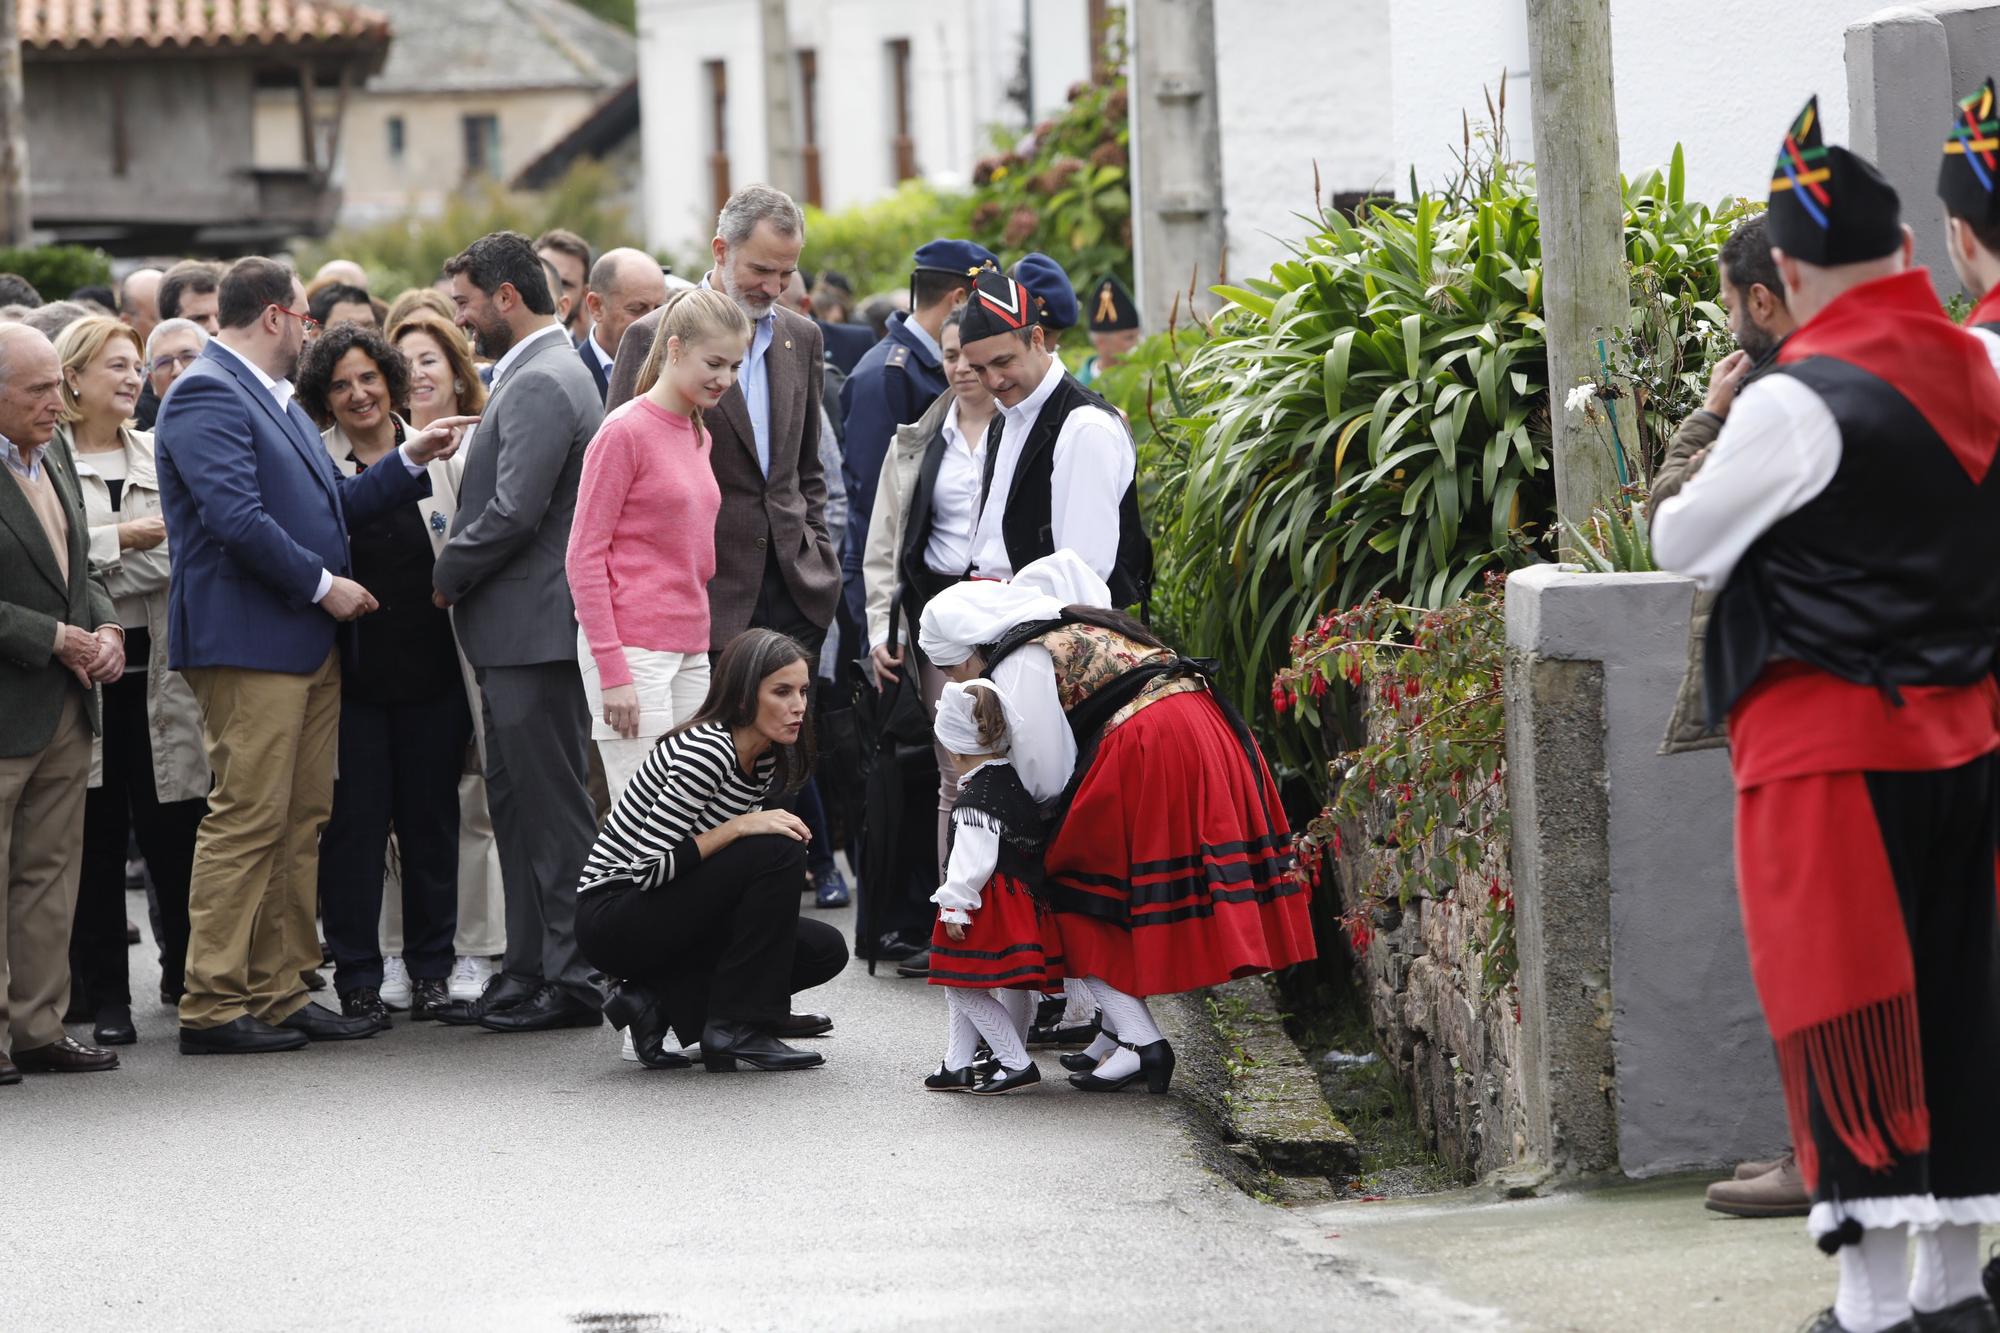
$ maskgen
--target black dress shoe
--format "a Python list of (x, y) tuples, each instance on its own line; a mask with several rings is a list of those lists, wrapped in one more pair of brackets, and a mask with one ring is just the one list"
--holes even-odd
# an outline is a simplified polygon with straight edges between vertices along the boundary
[(538, 978), (521, 977), (504, 971), (495, 974), (489, 979), (479, 999), (472, 1001), (454, 1001), (438, 1013), (437, 1018), (448, 1025), (477, 1026), (485, 1016), (510, 1009), (527, 1001), (540, 991), (543, 982)]
[(182, 1054), (248, 1054), (295, 1050), (307, 1046), (308, 1040), (305, 1033), (280, 1029), (245, 1014), (226, 1024), (208, 1028), (194, 1028), (184, 1025), (179, 1029), (179, 1047)]
[(448, 994), (447, 981), (441, 979), (413, 979), (410, 1012), (412, 1021), (433, 1021), (439, 1019), (442, 1011), (452, 1004)]
[(710, 1022), (704, 1029), (700, 1043), (704, 1067), (710, 1072), (733, 1072), (741, 1062), (759, 1070), (784, 1071), (814, 1067), (824, 1063), (824, 1057), (817, 1052), (794, 1049), (755, 1026), (739, 1023)]
[(23, 1076), (21, 1072), (4, 1053), (0, 1053), (0, 1086), (21, 1083)]
[(134, 1044), (137, 1040), (137, 1033), (132, 1021), (130, 1005), (123, 1004), (102, 1006), (95, 1017), (93, 1037), (97, 1045), (106, 1047)]
[(1093, 1071), (1100, 1061), (1084, 1053), (1077, 1053), (1064, 1053), (1059, 1058), (1059, 1062), (1064, 1069), (1074, 1073), (1083, 1073)]
[(1915, 1312), (1913, 1323), (1918, 1333), (1993, 1333), (2000, 1328), (2000, 1315), (1991, 1301), (1983, 1294), (1966, 1299), (1937, 1312)]
[(376, 1020), (368, 1016), (351, 1017), (339, 1014), (309, 1001), (304, 1006), (276, 1024), (279, 1028), (303, 1034), (311, 1042), (355, 1040), (370, 1037), (381, 1029)]
[(828, 1033), (833, 1025), (833, 1020), (827, 1015), (792, 1013), (775, 1025), (774, 1034), (781, 1039), (792, 1040), (819, 1036)]
[(912, 955), (897, 963), (896, 971), (899, 976), (910, 978), (926, 978), (930, 975), (931, 963), (931, 955), (928, 948), (919, 953)]
[(937, 1072), (924, 1078), (923, 1085), (927, 1090), (945, 1092), (972, 1092), (978, 1081), (973, 1066), (950, 1070), (942, 1062)]
[(666, 1050), (665, 1040), (669, 1026), (659, 996), (649, 988), (629, 982), (613, 982), (602, 1010), (614, 1027), (628, 1031), (640, 1064), (649, 1069), (676, 1069), (692, 1067), (692, 1061), (678, 1052)]
[(479, 1025), (494, 1032), (527, 1032), (599, 1026), (603, 1018), (602, 1010), (552, 983), (545, 983), (534, 995), (524, 1002), (498, 1012), (489, 1013), (479, 1020)]
[(15, 1048), (12, 1061), (22, 1073), (61, 1073), (102, 1072), (119, 1068), (118, 1056), (109, 1051), (85, 1045), (65, 1036), (56, 1042), (33, 1048)]
[(1031, 1087), (1042, 1081), (1037, 1064), (1031, 1061), (1020, 1070), (1010, 1071), (1001, 1066), (971, 1089), (972, 1095), (983, 1096), (1002, 1095)]
[(879, 961), (896, 961), (908, 959), (917, 954), (928, 952), (930, 937), (926, 934), (920, 936), (913, 933), (892, 932), (879, 938), (874, 951), (874, 958)]
[(386, 1031), (391, 1029), (392, 1023), (386, 1004), (382, 1000), (378, 989), (370, 987), (358, 987), (353, 990), (342, 992), (339, 997), (342, 1015), (351, 1018), (365, 1017), (373, 1020), (379, 1030)]

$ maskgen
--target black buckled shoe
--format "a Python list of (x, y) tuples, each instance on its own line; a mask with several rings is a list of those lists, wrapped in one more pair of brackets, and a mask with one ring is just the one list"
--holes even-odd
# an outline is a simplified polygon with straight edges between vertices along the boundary
[(412, 984), (412, 997), (410, 1005), (410, 1016), (412, 1021), (436, 1021), (453, 1002), (449, 998), (446, 979), (413, 979)]
[(971, 1093), (976, 1087), (978, 1080), (973, 1067), (969, 1066), (957, 1069), (949, 1069), (941, 1062), (937, 1071), (923, 1080), (923, 1085), (928, 1091)]
[(471, 1001), (453, 1001), (437, 1014), (437, 1018), (448, 1025), (477, 1026), (486, 1015), (502, 1012), (526, 1002), (538, 992), (542, 984), (539, 978), (528, 978), (502, 971), (491, 976), (478, 999)]
[(374, 1021), (378, 1030), (385, 1031), (393, 1027), (389, 1012), (377, 989), (372, 987), (358, 987), (339, 994), (342, 1015), (351, 1018), (368, 1018)]
[(1038, 1066), (1031, 1061), (1021, 1069), (1010, 1071), (1000, 1065), (992, 1074), (981, 1080), (971, 1091), (974, 1096), (996, 1096), (1023, 1090), (1038, 1084), (1041, 1080)]
[(791, 1047), (757, 1027), (743, 1023), (711, 1022), (704, 1029), (700, 1043), (704, 1067), (710, 1072), (733, 1072), (740, 1062), (758, 1070), (787, 1071), (815, 1067), (824, 1063), (824, 1057), (818, 1052), (801, 1050)]

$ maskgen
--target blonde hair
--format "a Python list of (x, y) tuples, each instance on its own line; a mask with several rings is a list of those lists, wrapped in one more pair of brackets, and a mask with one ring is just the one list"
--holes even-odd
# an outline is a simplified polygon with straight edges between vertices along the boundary
[(414, 287), (404, 291), (390, 304), (382, 318), (383, 328), (392, 334), (402, 324), (420, 311), (433, 313), (449, 323), (455, 320), (455, 311), (449, 299), (432, 287)]
[(1009, 737), (1004, 708), (1000, 696), (994, 689), (980, 686), (979, 682), (968, 683), (966, 692), (971, 701), (973, 715), (981, 743), (987, 745), (991, 754), (1000, 755), (1009, 753)]
[(94, 315), (77, 320), (62, 330), (55, 340), (55, 346), (62, 368), (60, 390), (63, 406), (61, 421), (72, 426), (82, 419), (83, 414), (79, 400), (70, 380), (70, 372), (87, 368), (114, 338), (123, 337), (129, 340), (139, 360), (142, 379), (147, 372), (145, 348), (135, 330), (117, 318), (107, 315)]
[[(471, 357), (463, 331), (448, 319), (439, 317), (420, 303), (415, 312), (394, 323), (388, 334), (388, 341), (401, 352), (401, 340), (411, 332), (425, 333), (438, 343), (451, 367), (455, 386), (456, 410), (459, 415), (477, 415), (485, 406), (486, 391)], [(407, 404), (397, 404), (398, 410), (406, 410)]]
[[(747, 346), (755, 331), (748, 316), (734, 300), (720, 291), (704, 287), (690, 287), (671, 292), (663, 305), (651, 349), (638, 375), (636, 394), (648, 393), (656, 384), (667, 361), (669, 339), (677, 339), (683, 348), (705, 339), (735, 337)], [(701, 428), (700, 410), (696, 408), (690, 413), (697, 429)]]

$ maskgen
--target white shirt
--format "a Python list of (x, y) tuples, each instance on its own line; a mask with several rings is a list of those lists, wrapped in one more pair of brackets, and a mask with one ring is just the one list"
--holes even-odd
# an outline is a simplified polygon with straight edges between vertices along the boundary
[(497, 388), (509, 368), (518, 361), (529, 347), (537, 340), (555, 334), (563, 334), (561, 324), (552, 323), (519, 340), (500, 358), (494, 363), (491, 378), (491, 385)]
[(1037, 802), (1046, 805), (1060, 795), (1073, 774), (1077, 755), (1075, 738), (1057, 691), (1054, 661), (1043, 645), (1030, 642), (1006, 656), (992, 672), (992, 680), (1008, 700), (1010, 760), (1025, 788)]
[(957, 402), (951, 403), (942, 426), (945, 448), (935, 479), (932, 498), (932, 524), (924, 562), (933, 572), (954, 576), (962, 575), (971, 567), (972, 541), (979, 510), (979, 495), (985, 456), (985, 434), (969, 439), (960, 429)]
[(585, 342), (591, 350), (599, 364), (608, 376), (615, 364), (615, 353), (606, 353), (596, 336), (596, 325), (586, 337)]
[[(1747, 550), (1765, 532), (1821, 494), (1838, 471), (1842, 450), (1840, 427), (1822, 397), (1793, 376), (1772, 373), (1749, 384), (1736, 399), (1704, 463), (1677, 494), (1660, 505), (1652, 524), (1653, 555), (1659, 567), (1693, 577), (1705, 591), (1722, 588)], [(1996, 372), (2000, 374), (2000, 337), (1977, 330)]]
[[(1098, 575), (1108, 580), (1116, 561), (1120, 532), (1119, 503), (1135, 477), (1135, 449), (1122, 423), (1110, 412), (1088, 405), (1075, 410), (1063, 421), (1054, 446), (1052, 479), (1052, 549), (1072, 548)], [(1004, 424), (990, 489), (974, 535), (972, 572), (981, 578), (1008, 579), (1013, 573), (1001, 527), (1016, 467), (1036, 419), (1066, 373), (1060, 360), (1052, 360), (1049, 370), (1031, 395), (1015, 407), (1000, 406)]]

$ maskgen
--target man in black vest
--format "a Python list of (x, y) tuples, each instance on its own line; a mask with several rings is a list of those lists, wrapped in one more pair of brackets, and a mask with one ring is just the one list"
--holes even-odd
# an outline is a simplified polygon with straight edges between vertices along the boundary
[(961, 322), (962, 354), (1002, 409), (988, 435), (979, 522), (974, 535), (970, 576), (1004, 581), (1025, 564), (1063, 548), (1073, 549), (1110, 586), (1115, 604), (1126, 606), (1142, 601), (1151, 572), (1151, 547), (1140, 520), (1135, 485), (1135, 448), (1116, 412), (1104, 400), (1083, 387), (1050, 351), (1031, 294), (1010, 276), (990, 272), (980, 276)]
[[(1703, 467), (1658, 511), (1652, 535), (1659, 563), (1721, 590), (1708, 626), (1705, 661), (1710, 719), (1728, 718), (1735, 784), (1738, 885), (1753, 976), (1773, 1035), (1801, 1174), (1814, 1199), (1808, 1228), (1841, 1263), (1837, 1302), (1810, 1326), (1817, 1333), (1901, 1328), (1994, 1330), (1996, 1314), (1980, 1287), (1978, 1220), (2000, 1215), (2000, 907), (1996, 907), (1995, 846), (2000, 827), (2000, 690), (1993, 677), (2000, 619), (2000, 405), (1992, 343), (1956, 327), (1941, 310), (1926, 272), (1914, 268), (1896, 193), (1868, 161), (1822, 141), (1816, 99), (1794, 121), (1775, 162), (1766, 227), (1791, 310), (1800, 320), (1771, 373), (1743, 387)], [(1916, 1271), (1905, 1272), (1906, 1232), (1916, 1229)]]

